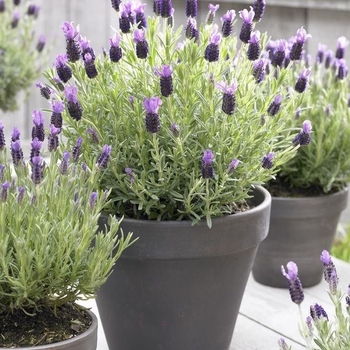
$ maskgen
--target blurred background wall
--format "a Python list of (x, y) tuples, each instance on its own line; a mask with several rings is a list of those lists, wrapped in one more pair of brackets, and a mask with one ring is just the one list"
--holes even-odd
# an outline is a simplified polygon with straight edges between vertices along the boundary
[[(350, 39), (350, 0), (267, 0), (267, 5), (265, 15), (262, 21), (255, 26), (262, 32), (267, 31), (273, 40), (280, 39), (289, 39), (302, 25), (312, 36), (308, 43), (308, 52), (313, 55), (316, 53), (318, 43), (321, 42), (325, 44), (331, 49), (335, 50), (337, 38), (343, 35)], [(113, 9), (109, 0), (30, 0), (41, 7), (37, 28), (37, 35), (42, 34), (46, 35), (48, 42), (52, 47), (48, 65), (52, 66), (57, 54), (65, 52), (65, 39), (60, 27), (63, 21), (70, 21), (80, 25), (80, 33), (89, 39), (97, 54), (102, 53), (102, 47), (108, 48), (108, 39), (113, 33), (112, 27), (118, 28), (118, 15)], [(49, 108), (48, 102), (40, 96), (39, 91), (34, 84), (28, 99), (17, 112), (13, 113), (0, 114), (0, 119), (4, 122), (8, 135), (14, 126), (19, 127), (22, 132), (22, 138), (30, 138), (30, 133), (32, 122), (32, 113), (34, 109)], [(220, 24), (220, 18), (228, 9), (234, 9), (237, 14), (235, 28), (236, 32), (239, 31), (242, 22), (237, 12), (252, 5), (254, 0), (211, 1), (214, 4), (219, 3), (220, 7), (217, 13), (216, 20)], [(175, 8), (175, 27), (186, 23), (185, 10), (185, 0), (172, 0)], [(204, 21), (207, 14), (209, 1), (199, 0), (199, 9), (198, 22)], [(146, 0), (146, 11), (149, 16), (152, 12), (152, 0)]]

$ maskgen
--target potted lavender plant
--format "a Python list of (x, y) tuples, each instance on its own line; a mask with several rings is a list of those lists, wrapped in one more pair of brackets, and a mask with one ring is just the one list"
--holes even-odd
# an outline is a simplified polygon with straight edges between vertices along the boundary
[[(56, 131), (52, 129), (48, 139), (49, 157), (43, 151), (43, 143), (44, 129), (35, 125), (33, 129), (35, 136), (32, 142), (32, 150), (28, 161), (24, 161), (19, 131), (16, 127), (12, 132), (11, 149), (11, 157), (6, 152), (3, 126), (0, 121), (0, 335), (0, 349), (96, 350), (97, 342), (97, 319), (95, 315), (77, 304), (81, 300), (95, 297), (95, 293), (106, 280), (119, 256), (131, 243), (131, 233), (125, 236), (117, 234), (120, 221), (111, 217), (108, 230), (103, 228), (96, 234), (100, 213), (106, 203), (108, 193), (97, 190), (98, 164), (90, 169), (79, 161), (77, 153), (64, 151), (63, 156), (58, 149), (58, 139)], [(41, 112), (37, 111), (33, 115), (36, 122), (42, 118)]]
[[(291, 260), (287, 265), (287, 272), (282, 265), (282, 273), (287, 279), (287, 284), (290, 292), (291, 300), (298, 305), (302, 322), (299, 328), (302, 335), (306, 343), (306, 349), (311, 350), (345, 350), (350, 348), (350, 339), (349, 335), (350, 321), (350, 284), (345, 295), (339, 286), (339, 281), (336, 268), (328, 251), (323, 250), (320, 258), (322, 262), (321, 266), (323, 270), (324, 279), (328, 284), (329, 288), (327, 292), (334, 306), (334, 320), (330, 319), (327, 313), (330, 310), (325, 310), (320, 304), (315, 303), (310, 306), (310, 315), (305, 319), (300, 306), (304, 299), (304, 295), (302, 281), (299, 276), (298, 267), (296, 263)], [(278, 342), (280, 350), (293, 350), (282, 337)]]
[[(278, 269), (285, 259), (292, 260), (300, 267), (301, 278), (305, 287), (309, 287), (320, 282), (322, 278), (322, 267), (318, 262), (319, 251), (324, 248), (330, 251), (333, 243), (341, 213), (346, 207), (348, 199), (348, 189), (347, 184), (350, 180), (350, 117), (348, 87), (349, 82), (344, 54), (348, 41), (342, 36), (338, 40), (336, 54), (321, 44), (314, 64), (310, 62), (310, 57), (305, 55), (299, 62), (299, 66), (305, 67), (300, 78), (308, 86), (306, 108), (299, 110), (293, 124), (304, 123), (304, 138), (310, 144), (300, 149), (295, 157), (282, 165), (276, 180), (268, 182), (267, 188), (272, 195), (272, 205), (270, 227), (268, 238), (260, 245), (253, 269), (254, 278), (259, 282), (270, 286), (281, 287), (286, 286)], [(272, 55), (272, 62), (276, 62), (276, 56), (281, 46), (280, 42)], [(312, 121), (312, 139), (307, 139), (310, 128), (305, 120)], [(288, 60), (280, 63), (288, 65)]]
[(0, 0), (0, 110), (5, 111), (15, 111), (18, 107), (17, 100), (19, 92), (28, 90), (34, 80), (40, 76), (47, 55), (43, 52), (46, 42), (46, 38), (42, 35), (39, 37), (33, 34), (40, 8), (36, 4), (21, 3), (20, 1), (4, 0)]
[[(121, 259), (105, 286), (98, 293), (97, 302), (109, 346), (113, 349), (162, 348), (172, 350), (195, 348), (225, 350), (229, 348), (241, 300), (258, 245), (265, 238), (269, 223), (270, 195), (260, 185), (270, 179), (281, 165), (293, 157), (299, 146), (291, 142), (301, 128), (289, 128), (289, 119), (303, 103), (303, 94), (285, 88), (285, 82), (294, 77), (293, 71), (285, 69), (278, 77), (267, 74), (265, 64), (260, 62), (260, 52), (266, 41), (266, 34), (262, 34), (254, 27), (263, 15), (265, 1), (255, 1), (253, 9), (241, 11), (242, 24), (237, 26), (238, 35), (233, 34), (236, 11), (228, 11), (215, 23), (214, 18), (219, 6), (210, 5), (206, 25), (196, 23), (197, 1), (188, 1), (186, 11), (188, 19), (184, 27), (173, 28), (174, 10), (169, 0), (154, 2), (154, 16), (146, 20), (144, 5), (112, 1), (113, 8), (118, 11), (120, 28), (111, 36), (109, 48), (100, 56), (96, 55), (88, 40), (80, 35), (73, 23), (65, 22), (62, 27), (67, 43), (67, 52), (57, 57), (54, 68), (45, 72), (51, 93), (50, 123), (61, 129), (70, 148), (78, 146), (84, 150), (83, 160), (90, 166), (104, 145), (101, 163), (105, 169), (99, 181), (101, 189), (110, 191), (110, 206), (105, 211), (125, 218), (120, 226), (127, 231), (132, 231), (138, 240)], [(78, 145), (74, 144), (76, 137), (82, 137)], [(114, 279), (123, 281), (119, 286)], [(57, 107), (57, 101), (65, 104)]]

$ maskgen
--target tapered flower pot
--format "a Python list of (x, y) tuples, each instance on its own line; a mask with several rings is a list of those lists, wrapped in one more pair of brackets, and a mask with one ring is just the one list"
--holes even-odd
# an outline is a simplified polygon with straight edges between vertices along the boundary
[(291, 261), (295, 262), (298, 266), (300, 279), (304, 287), (310, 287), (321, 282), (323, 274), (323, 267), (320, 261), (320, 255), (323, 250), (330, 251), (332, 246), (341, 213), (346, 207), (348, 198), (348, 188), (336, 193), (316, 197), (298, 198), (292, 198), (272, 197), (271, 216), (270, 227), (268, 237), (260, 244), (253, 268), (253, 277), (257, 282), (274, 287), (287, 288), (286, 280), (281, 271), (281, 266)]
[[(92, 323), (90, 327), (83, 333), (73, 338), (64, 341), (51, 344), (29, 347), (11, 348), (11, 350), (97, 350), (97, 339), (98, 321), (96, 316), (93, 312), (88, 311), (92, 319)], [(9, 348), (4, 348), (0, 347), (0, 350), (9, 350)]]
[(227, 350), (230, 344), (237, 316), (247, 281), (259, 243), (265, 238), (268, 231), (271, 197), (265, 189), (258, 187), (254, 192), (254, 208), (245, 212), (213, 220), (212, 230), (208, 228), (205, 221), (193, 226), (190, 221), (162, 222), (124, 219), (121, 225), (124, 232), (132, 231), (140, 239), (123, 253), (110, 277), (97, 294), (97, 304), (110, 350), (196, 350)]

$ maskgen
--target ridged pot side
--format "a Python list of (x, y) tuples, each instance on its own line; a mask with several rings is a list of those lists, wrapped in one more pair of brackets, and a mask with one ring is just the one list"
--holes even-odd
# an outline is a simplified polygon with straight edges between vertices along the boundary
[[(56, 343), (38, 346), (29, 347), (11, 348), (11, 350), (97, 350), (97, 339), (98, 321), (96, 315), (90, 311), (87, 311), (90, 315), (92, 319), (92, 323), (88, 330), (81, 334), (71, 339)], [(9, 348), (0, 348), (0, 350), (9, 350)]]
[(274, 287), (287, 288), (287, 282), (281, 271), (281, 265), (286, 265), (289, 261), (293, 261), (298, 265), (300, 278), (304, 287), (310, 287), (321, 282), (323, 273), (323, 268), (320, 257), (322, 251), (331, 249), (341, 213), (347, 206), (348, 196), (348, 188), (333, 194), (315, 197), (301, 198), (292, 198), (272, 197), (270, 228), (267, 238), (260, 244), (253, 268), (253, 277), (257, 282)]
[(254, 208), (246, 212), (212, 220), (214, 225), (210, 230), (204, 221), (193, 226), (188, 221), (170, 222), (140, 221), (127, 219), (122, 221), (123, 232), (133, 231), (138, 241), (125, 251), (115, 267), (114, 271), (97, 295), (97, 304), (110, 349), (136, 350), (141, 349), (157, 349), (176, 350), (180, 349), (227, 350), (230, 344), (242, 297), (259, 243), (265, 238), (268, 231), (271, 199), (269, 193), (259, 186), (254, 192)]

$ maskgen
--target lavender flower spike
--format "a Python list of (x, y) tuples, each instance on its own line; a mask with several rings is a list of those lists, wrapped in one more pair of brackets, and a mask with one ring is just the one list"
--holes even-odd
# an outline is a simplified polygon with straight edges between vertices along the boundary
[(292, 47), (290, 51), (290, 59), (293, 61), (302, 59), (301, 58), (302, 52), (304, 45), (306, 42), (308, 38), (312, 38), (310, 34), (307, 34), (306, 30), (302, 27), (298, 29), (297, 34), (295, 38), (293, 38), (293, 42)]
[(104, 144), (102, 151), (102, 152), (97, 161), (97, 165), (100, 169), (104, 169), (106, 168), (110, 157), (111, 151), (111, 146), (105, 145)]
[(66, 175), (68, 173), (69, 161), (69, 160), (71, 156), (69, 152), (68, 151), (64, 151), (62, 160), (60, 164), (60, 171), (62, 175)]
[(218, 61), (219, 57), (219, 44), (221, 40), (221, 35), (218, 31), (217, 26), (215, 25), (210, 37), (210, 41), (208, 46), (207, 46), (205, 50), (204, 57), (208, 62), (213, 62)]
[(172, 1), (170, 0), (160, 0), (160, 13), (161, 17), (165, 18), (169, 18), (171, 15), (172, 10), (173, 6), (172, 5)]
[(336, 66), (338, 70), (337, 73), (337, 79), (342, 80), (347, 76), (348, 72), (348, 66), (347, 68), (345, 59), (336, 59)]
[(45, 166), (45, 162), (44, 162), (42, 157), (38, 156), (34, 156), (31, 163), (32, 169), (32, 171), (31, 178), (34, 183), (35, 184), (40, 184), (43, 178), (43, 174)]
[(291, 298), (292, 301), (297, 304), (300, 305), (304, 299), (304, 295), (302, 285), (298, 275), (298, 269), (297, 265), (293, 262), (292, 261), (287, 263), (287, 273), (285, 270), (284, 266), (281, 266), (281, 270), (283, 275), (287, 278), (288, 282), (288, 285)]
[(193, 41), (197, 42), (199, 38), (199, 32), (197, 28), (197, 22), (195, 18), (189, 17), (186, 24), (184, 32), (185, 32), (185, 37), (191, 40), (192, 39), (196, 39)]
[(273, 161), (275, 154), (274, 152), (269, 152), (267, 155), (263, 156), (261, 166), (266, 169), (271, 169), (273, 166)]
[(263, 81), (265, 76), (266, 68), (266, 64), (264, 59), (260, 59), (254, 62), (253, 72), (253, 75), (255, 79), (256, 82), (259, 83)]
[(276, 66), (280, 66), (281, 67), (286, 56), (286, 52), (288, 45), (287, 41), (285, 40), (277, 40), (276, 43), (276, 47), (274, 51), (273, 52), (271, 59), (271, 64), (276, 67)]
[(224, 37), (228, 37), (232, 34), (233, 30), (233, 22), (236, 16), (236, 12), (233, 10), (229, 10), (228, 12), (221, 17), (222, 25), (222, 36)]
[(304, 120), (302, 128), (298, 135), (294, 138), (292, 142), (293, 142), (294, 146), (300, 145), (301, 146), (307, 145), (310, 143), (311, 139), (312, 126), (310, 121), (308, 120)]
[(345, 50), (348, 45), (349, 45), (349, 41), (347, 40), (345, 36), (342, 36), (338, 38), (337, 43), (337, 47), (336, 51), (335, 56), (337, 59), (343, 59), (345, 56)]
[(214, 21), (216, 11), (219, 9), (220, 5), (216, 4), (218, 5), (209, 4), (208, 7), (209, 11), (207, 16), (206, 18), (206, 22), (204, 22), (208, 25), (211, 25)]
[(151, 133), (155, 133), (159, 131), (161, 127), (160, 122), (160, 118), (158, 114), (158, 112), (159, 108), (162, 103), (161, 99), (158, 97), (154, 97), (150, 98), (145, 98), (143, 102), (143, 105), (146, 111), (146, 119), (145, 117), (146, 130)]
[(140, 4), (139, 2), (137, 5), (136, 3), (134, 9), (136, 20), (135, 18), (138, 30), (139, 29), (146, 28), (147, 26), (147, 22), (145, 14), (145, 10), (146, 4), (144, 3)]
[(213, 164), (214, 156), (213, 152), (209, 149), (207, 149), (206, 151), (205, 149), (202, 159), (202, 165), (201, 169), (202, 173), (202, 178), (205, 179), (213, 178), (214, 174)]
[(131, 183), (134, 183), (135, 179), (135, 175), (131, 168), (130, 167), (126, 167), (124, 170)]
[(258, 59), (260, 55), (260, 31), (256, 31), (251, 33), (251, 36), (248, 42), (249, 42), (248, 50), (247, 52), (247, 56), (249, 60), (254, 61)]
[(62, 128), (63, 121), (62, 114), (62, 113), (64, 109), (64, 103), (60, 101), (57, 101), (53, 100), (52, 102), (51, 100), (52, 112), (51, 118), (50, 120), (50, 124), (54, 125), (57, 128)]
[(266, 6), (266, 1), (264, 0), (255, 0), (255, 1), (252, 7), (255, 13), (255, 15), (253, 21), (256, 22), (260, 22), (264, 14)]
[(55, 64), (56, 68), (57, 74), (59, 78), (63, 83), (67, 83), (70, 78), (72, 77), (72, 73), (71, 68), (67, 65), (68, 61), (68, 57), (69, 56), (60, 54), (56, 58)]
[(250, 38), (253, 26), (253, 21), (255, 14), (255, 13), (252, 7), (250, 7), (250, 12), (246, 9), (238, 12), (240, 16), (243, 20), (243, 22), (239, 36), (240, 40), (244, 43), (248, 43)]
[(11, 147), (11, 153), (12, 159), (14, 166), (23, 165), (24, 163), (23, 156), (23, 152), (21, 147), (20, 140), (15, 140), (17, 141), (12, 142)]
[(66, 86), (64, 90), (64, 93), (66, 98), (68, 102), (67, 105), (68, 111), (70, 115), (74, 120), (79, 121), (82, 117), (82, 108), (77, 98), (78, 89), (74, 86)]
[(51, 123), (50, 128), (50, 133), (48, 137), (48, 150), (51, 152), (57, 150), (59, 143), (58, 135), (61, 131), (61, 129), (57, 128), (53, 125)]
[(222, 111), (228, 115), (232, 115), (234, 111), (235, 107), (235, 95), (234, 95), (238, 87), (237, 81), (235, 80), (230, 84), (232, 85), (229, 85), (225, 82), (220, 82), (216, 84), (217, 87), (224, 92), (223, 96), (222, 107)]
[(294, 88), (296, 92), (302, 93), (305, 91), (308, 81), (311, 71), (311, 70), (304, 67), (302, 71), (299, 76)]
[(115, 33), (112, 38), (109, 39), (110, 46), (109, 55), (111, 61), (117, 63), (122, 57), (122, 51), (120, 45), (120, 37), (118, 33)]
[(41, 96), (48, 100), (49, 100), (51, 96), (51, 92), (52, 92), (50, 88), (46, 86), (44, 86), (41, 82), (37, 82), (36, 85), (40, 90), (40, 92)]
[(38, 110), (34, 110), (32, 114), (33, 119), (32, 136), (32, 140), (37, 137), (39, 141), (44, 141), (45, 137), (45, 133), (44, 126), (45, 119), (42, 111)]
[(47, 38), (46, 40), (46, 36), (42, 35), (40, 35), (36, 46), (36, 49), (39, 53), (42, 52), (46, 44)]
[(11, 184), (9, 181), (5, 181), (1, 186), (1, 192), (0, 197), (2, 202), (6, 202), (8, 194), (8, 189), (10, 188)]
[(167, 97), (171, 95), (173, 91), (173, 85), (172, 74), (173, 70), (171, 66), (169, 65), (164, 65), (159, 69), (155, 68), (155, 74), (159, 76), (160, 76), (160, 82), (161, 92), (162, 96)]
[(323, 272), (325, 281), (329, 284), (329, 287), (331, 294), (336, 294), (339, 280), (337, 274), (336, 268), (334, 264), (328, 251), (327, 250), (323, 250), (321, 254), (320, 259), (322, 261), (323, 265)]
[(328, 320), (328, 316), (326, 312), (325, 311), (322, 306), (316, 303), (315, 304), (310, 306), (310, 315), (314, 321), (315, 322), (316, 322), (321, 319), (324, 318), (327, 320)]
[(76, 142), (75, 146), (73, 148), (72, 153), (72, 157), (74, 162), (77, 162), (82, 151), (82, 145), (83, 139), (80, 137), (79, 137)]
[(11, 25), (11, 26), (13, 29), (17, 27), (19, 22), (20, 17), (20, 13), (18, 11), (14, 11), (13, 14)]
[(270, 116), (274, 116), (278, 113), (280, 109), (281, 103), (283, 99), (282, 95), (276, 95), (273, 101), (270, 106), (269, 106), (267, 111)]
[(84, 56), (84, 64), (86, 73), (88, 77), (88, 78), (92, 79), (96, 77), (98, 74), (97, 68), (96, 68), (93, 57), (90, 53), (86, 53)]
[(89, 204), (92, 209), (95, 207), (97, 200), (97, 192), (92, 192), (89, 199)]
[(30, 155), (30, 159), (31, 161), (34, 156), (39, 156), (40, 154), (41, 149), (42, 145), (42, 141), (40, 141), (36, 136), (31, 143), (31, 150)]
[(11, 142), (14, 142), (20, 139), (20, 136), (21, 134), (18, 128), (16, 127), (14, 127), (12, 132), (11, 135)]
[(240, 162), (238, 159), (233, 159), (230, 163), (228, 167), (227, 172), (229, 174), (233, 174), (236, 170), (236, 169), (238, 166)]
[(287, 344), (284, 338), (280, 338), (278, 341), (278, 343), (280, 350), (289, 350), (290, 348)]
[(63, 31), (66, 38), (66, 51), (68, 59), (71, 62), (75, 62), (79, 60), (80, 58), (80, 48), (76, 40), (76, 36), (77, 37), (79, 33), (79, 29), (75, 29), (73, 22), (65, 22), (60, 26)]
[(141, 59), (143, 59), (147, 58), (148, 54), (148, 44), (145, 38), (145, 30), (141, 29), (135, 29), (134, 34), (134, 41), (136, 44), (136, 56)]
[(0, 151), (4, 149), (6, 145), (5, 139), (4, 128), (2, 121), (0, 121)]
[(198, 8), (197, 0), (186, 0), (186, 16), (189, 17), (195, 17), (197, 16)]

